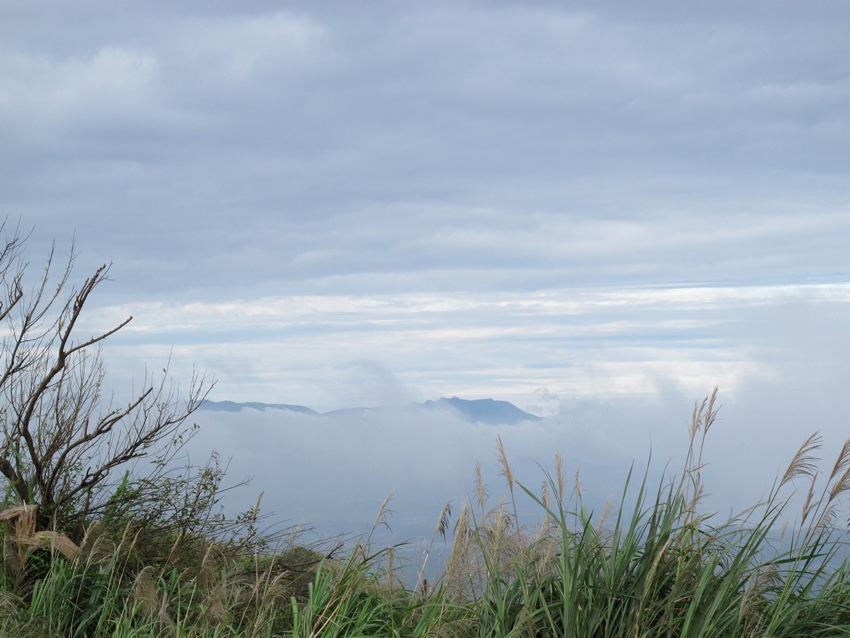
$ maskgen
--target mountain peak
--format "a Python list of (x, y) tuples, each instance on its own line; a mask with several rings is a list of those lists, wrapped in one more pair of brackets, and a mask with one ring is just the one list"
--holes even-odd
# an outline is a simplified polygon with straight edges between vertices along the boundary
[(484, 399), (468, 400), (455, 396), (450, 398), (442, 398), (437, 401), (428, 401), (421, 405), (427, 409), (447, 408), (459, 413), (466, 421), (491, 425), (511, 425), (526, 421), (538, 421), (542, 418), (524, 411), (509, 402), (496, 400), (489, 398)]

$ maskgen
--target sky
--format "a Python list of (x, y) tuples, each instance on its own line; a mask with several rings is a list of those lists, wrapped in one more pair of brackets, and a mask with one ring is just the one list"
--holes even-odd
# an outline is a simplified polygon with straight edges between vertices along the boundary
[[(719, 386), (723, 418), (714, 442), (727, 494), (739, 492), (754, 464), (769, 478), (813, 430), (821, 430), (832, 448), (850, 435), (850, 152), (850, 7), (844, 2), (564, 2), (127, 2), (0, 2), (0, 217), (30, 233), (26, 255), (37, 271), (53, 240), (61, 256), (75, 246), (77, 282), (107, 262), (112, 280), (97, 289), (80, 330), (95, 332), (135, 317), (103, 350), (113, 384), (119, 388), (168, 362), (174, 378), (186, 380), (194, 366), (216, 378), (212, 399), (300, 404), (322, 411), (351, 406), (395, 405), (445, 396), (504, 399), (546, 418), (547, 428), (509, 433), (524, 460), (548, 459), (559, 442), (580, 461), (620, 467), (651, 449), (662, 458), (681, 441), (694, 403)], [(434, 449), (385, 423), (358, 425), (376, 460), (354, 459), (350, 471), (373, 477), (376, 491), (406, 482), (398, 475), (415, 466), (412, 449), (443, 468), (448, 493), (470, 476), (472, 458), (492, 459), (494, 435), (463, 424), (417, 424)], [(294, 420), (270, 424), (267, 416), (249, 415), (297, 455), (322, 441), (327, 468), (338, 468), (350, 442)], [(233, 451), (233, 465), (249, 468), (246, 439), (210, 416), (208, 443)], [(395, 455), (411, 462), (389, 467), (377, 460)], [(438, 460), (448, 447), (458, 454), (453, 464)], [(282, 480), (264, 469), (258, 481)], [(281, 510), (302, 507), (282, 499)]]

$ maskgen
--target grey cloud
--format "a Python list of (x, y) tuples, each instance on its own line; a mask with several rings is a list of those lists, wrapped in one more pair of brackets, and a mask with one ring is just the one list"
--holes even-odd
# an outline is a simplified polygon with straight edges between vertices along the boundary
[(401, 382), (386, 365), (379, 361), (371, 360), (356, 360), (338, 367), (348, 372), (348, 383), (343, 387), (337, 387), (334, 393), (339, 409), (358, 405), (363, 407), (384, 406), (398, 406), (423, 399), (418, 392)]
[[(638, 252), (575, 263), (566, 251), (543, 260), (533, 247), (588, 225), (595, 236), (606, 237), (606, 220), (626, 220), (651, 232), (670, 215), (711, 219), (720, 227), (773, 214), (781, 205), (800, 218), (846, 208), (845, 163), (848, 60), (841, 16), (821, 10), (760, 22), (743, 11), (707, 16), (649, 8), (639, 14), (608, 4), (594, 13), (543, 3), (529, 5), (437, 4), (341, 12), (322, 5), (292, 5), (285, 13), (257, 4), (237, 12), (221, 7), (103, 9), (82, 29), (48, 41), (24, 12), (9, 23), (17, 32), (6, 41), (7, 90), (14, 96), (5, 129), (18, 159), (4, 178), (5, 209), (66, 238), (76, 227), (84, 252), (107, 252), (141, 293), (170, 288), (210, 295), (215, 290), (365, 286), (420, 287), (422, 279), (464, 287), (508, 275), (508, 287), (527, 288), (548, 270), (552, 280), (658, 281), (682, 272), (693, 281), (711, 277), (688, 260), (688, 244), (653, 265)], [(835, 241), (825, 252), (783, 256), (779, 263), (814, 273), (843, 271)], [(90, 12), (85, 4), (74, 12), (65, 8), (41, 25), (54, 34)], [(791, 237), (785, 234), (756, 246), (755, 259), (769, 257)], [(521, 249), (512, 232), (518, 219), (526, 223)], [(748, 264), (758, 277), (776, 264)]]

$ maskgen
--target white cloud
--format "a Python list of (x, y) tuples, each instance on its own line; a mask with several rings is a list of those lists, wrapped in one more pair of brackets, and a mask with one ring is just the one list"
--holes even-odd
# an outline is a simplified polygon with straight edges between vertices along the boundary
[(102, 122), (104, 118), (124, 120), (144, 118), (153, 95), (158, 73), (158, 63), (154, 55), (115, 45), (105, 45), (92, 54), (57, 60), (43, 54), (23, 54), (5, 53), (3, 66), (11, 70), (0, 83), (0, 104), (8, 119), (18, 125), (17, 134), (29, 144), (49, 145), (72, 124)]
[(271, 14), (218, 16), (196, 21), (183, 21), (169, 30), (172, 63), (176, 68), (187, 67), (203, 79), (207, 90), (215, 92), (239, 90), (247, 85), (256, 88), (252, 81), (280, 81), (279, 73), (302, 73), (316, 68), (327, 48), (328, 28), (308, 16), (282, 11)]
[(131, 314), (136, 317), (106, 352), (121, 377), (171, 355), (175, 371), (189, 371), (193, 364), (217, 374), (217, 398), (305, 404), (318, 410), (458, 394), (473, 398), (491, 396), (513, 400), (522, 408), (535, 403), (539, 387), (564, 397), (655, 396), (670, 384), (689, 396), (698, 396), (719, 384), (727, 396), (740, 396), (753, 381), (795, 379), (787, 358), (799, 356), (776, 348), (790, 339), (816, 361), (830, 361), (835, 355), (829, 331), (817, 329), (814, 343), (802, 324), (787, 321), (807, 309), (813, 318), (839, 317), (848, 307), (850, 288), (845, 284), (795, 285), (780, 286), (541, 290), (533, 293), (421, 294), (377, 296), (305, 296), (210, 304), (134, 304), (95, 310), (84, 327), (92, 332), (109, 328)]

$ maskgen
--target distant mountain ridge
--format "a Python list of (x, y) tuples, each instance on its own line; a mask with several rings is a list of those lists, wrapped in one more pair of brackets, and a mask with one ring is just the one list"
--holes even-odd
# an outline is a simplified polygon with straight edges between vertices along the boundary
[[(510, 402), (488, 399), (465, 400), (455, 396), (422, 403), (410, 403), (403, 407), (415, 410), (424, 410), (432, 412), (451, 412), (464, 421), (471, 423), (480, 423), (488, 425), (511, 425), (528, 421), (540, 421), (541, 417), (525, 412)], [(255, 402), (212, 401), (207, 400), (201, 406), (201, 410), (221, 412), (238, 412), (243, 409), (252, 409), (260, 411), (275, 410), (295, 412), (317, 417), (353, 416), (358, 417), (381, 413), (393, 408), (385, 407), (363, 408), (347, 408), (321, 413), (305, 406), (286, 404), (271, 404)]]
[(206, 399), (201, 406), (201, 410), (221, 412), (238, 412), (245, 408), (254, 409), (260, 411), (265, 411), (270, 409), (291, 411), (295, 412), (304, 413), (313, 416), (322, 416), (321, 413), (304, 406), (285, 404), (271, 404), (256, 402), (211, 401)]

